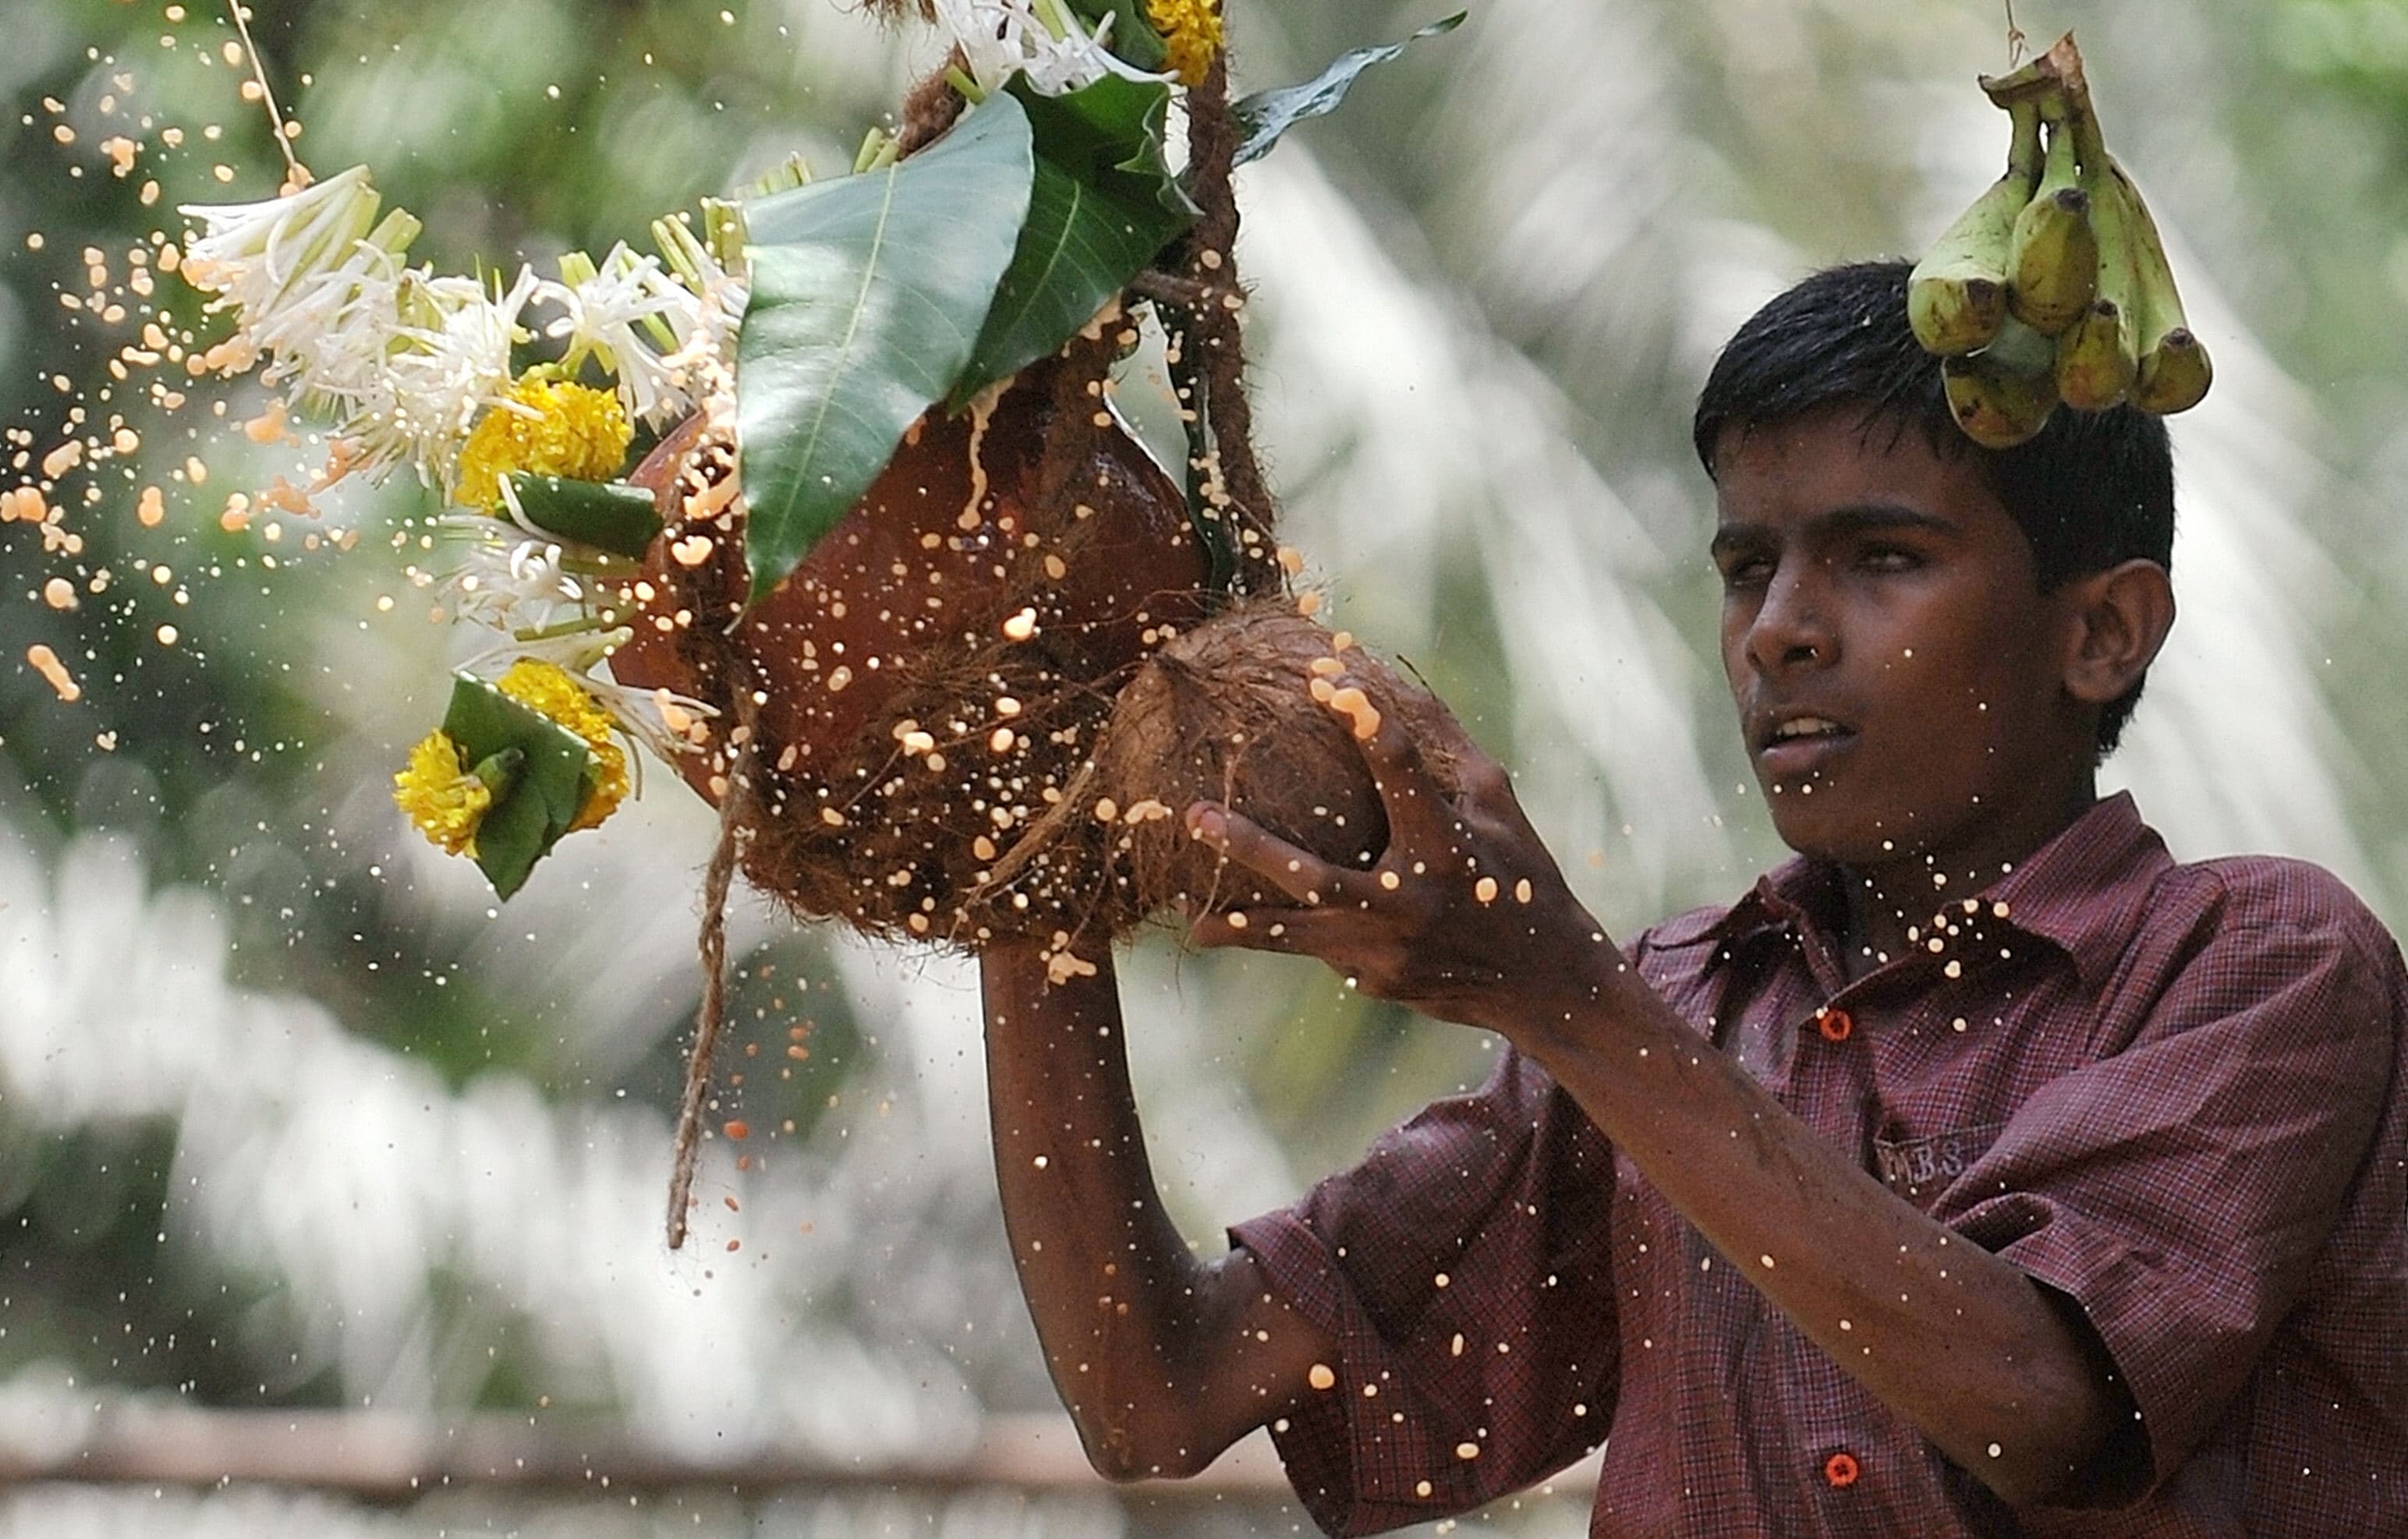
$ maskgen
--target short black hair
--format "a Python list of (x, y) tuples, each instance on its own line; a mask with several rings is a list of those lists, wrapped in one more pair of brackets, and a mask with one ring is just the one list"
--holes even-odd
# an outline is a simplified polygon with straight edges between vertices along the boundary
[[(1830, 404), (1862, 404), (1866, 429), (1921, 430), (1937, 453), (1971, 455), (1984, 478), (2029, 541), (2041, 592), (2137, 557), (2171, 569), (2174, 518), (2173, 475), (2168, 436), (2162, 420), (2127, 406), (2101, 412), (2058, 409), (2037, 436), (2013, 449), (1994, 451), (1976, 445), (1957, 428), (1946, 400), (1939, 360), (1922, 349), (1907, 322), (1906, 284), (1910, 264), (1881, 260), (1819, 270), (1765, 305), (1738, 330), (1718, 356), (1698, 398), (1693, 423), (1694, 446), (1710, 478), (1724, 431), (1771, 425)], [(2114, 748), (2142, 691), (2139, 682), (2100, 711), (2095, 750), (2101, 760)]]

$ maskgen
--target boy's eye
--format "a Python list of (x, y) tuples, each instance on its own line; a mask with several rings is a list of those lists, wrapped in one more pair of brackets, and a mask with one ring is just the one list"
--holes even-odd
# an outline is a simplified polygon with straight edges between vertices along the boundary
[(1860, 564), (1869, 570), (1879, 572), (1892, 572), (1911, 570), (1922, 565), (1922, 558), (1917, 552), (1897, 546), (1871, 546), (1864, 549), (1859, 557)]
[(1756, 555), (1742, 554), (1731, 557), (1721, 563), (1721, 578), (1726, 588), (1736, 588), (1761, 584), (1769, 578), (1772, 564), (1769, 559)]

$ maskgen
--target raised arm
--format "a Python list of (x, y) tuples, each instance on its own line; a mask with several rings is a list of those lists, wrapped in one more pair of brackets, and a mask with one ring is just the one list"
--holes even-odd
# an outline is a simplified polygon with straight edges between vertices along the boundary
[(1166, 1214), (1153, 1179), (1128, 1075), (1115, 977), (1108, 956), (1091, 976), (1052, 984), (1038, 948), (995, 947), (982, 958), (991, 1121), (1001, 1203), (1014, 1259), (1052, 1377), (1096, 1471), (1114, 1480), (1197, 1474), (1245, 1433), (1292, 1407), (1306, 1393), (1312, 1365), (1332, 1361), (1333, 1347), (1268, 1293), (1251, 1254), (1240, 1248), (1211, 1261), (1193, 1254)]
[(1364, 749), (1389, 819), (1391, 847), (1372, 871), (1337, 870), (1213, 803), (1189, 809), (1189, 829), (1291, 897), (1298, 906), (1199, 919), (1196, 941), (1318, 955), (1368, 992), (1501, 1034), (1547, 1069), (1594, 1123), (1716, 1247), (1833, 1359), (1962, 1467), (2014, 1505), (2040, 1503), (2062, 1492), (2076, 1471), (2094, 1475), (2112, 1437), (2131, 1432), (2131, 1407), (2094, 1332), (2071, 1303), (1887, 1190), (1846, 1152), (1820, 1138), (1735, 1062), (1706, 1043), (1645, 985), (1574, 898), (1514, 801), (1502, 771), (1464, 738), (1450, 745), (1463, 769), (1463, 796), (1450, 801), (1392, 712)]

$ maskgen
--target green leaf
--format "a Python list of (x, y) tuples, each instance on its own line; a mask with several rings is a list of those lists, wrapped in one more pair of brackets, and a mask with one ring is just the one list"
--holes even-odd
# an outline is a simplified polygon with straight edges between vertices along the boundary
[(997, 93), (933, 146), (891, 166), (785, 192), (747, 206), (752, 289), (738, 344), (738, 436), (749, 507), (745, 542), (753, 600), (774, 587), (867, 490), (913, 420), (948, 393), (970, 355), (1027, 211), (1034, 172), (1027, 116), (1017, 100)]
[(598, 482), (514, 471), (504, 477), (527, 522), (543, 532), (632, 559), (640, 559), (664, 525), (652, 493), (623, 482)]
[(1198, 211), (1167, 166), (1163, 154), (1171, 87), (1166, 82), (1138, 81), (1109, 75), (1077, 92), (1051, 97), (1036, 90), (1017, 75), (1005, 89), (1021, 101), (1028, 116), (1036, 153), (1074, 177), (1109, 183), (1117, 196), (1168, 216), (1192, 221)]
[(507, 796), (518, 784), (525, 759), (524, 751), (513, 746), (477, 761), (468, 772), (483, 783), (492, 796)]
[(482, 768), (488, 761), (518, 762), (477, 827), (475, 860), (500, 897), (507, 899), (523, 884), (534, 864), (559, 840), (583, 805), (595, 770), (591, 749), (580, 737), (503, 693), (493, 684), (467, 675), (457, 676), (442, 728), (460, 747), (464, 762)]
[(1020, 99), (1029, 118), (1036, 152), (1035, 177), (1026, 221), (968, 363), (950, 395), (955, 410), (990, 384), (1054, 351), (1195, 220), (1197, 210), (1169, 171), (1162, 151), (1170, 92), (1168, 85), (1108, 76), (1075, 93), (1053, 98), (1033, 91), (1020, 76), (1006, 90)]
[(1413, 42), (1453, 31), (1466, 20), (1469, 12), (1459, 12), (1422, 28), (1398, 43), (1355, 50), (1340, 56), (1313, 79), (1293, 86), (1256, 93), (1239, 101), (1232, 109), (1240, 136), (1233, 164), (1242, 165), (1261, 157), (1297, 122), (1332, 111), (1342, 100), (1357, 77), (1369, 66), (1396, 59)]
[(1093, 27), (1109, 16), (1112, 21), (1105, 41), (1112, 53), (1140, 71), (1157, 72), (1162, 69), (1167, 53), (1165, 41), (1149, 18), (1143, 0), (1069, 0), (1070, 9)]

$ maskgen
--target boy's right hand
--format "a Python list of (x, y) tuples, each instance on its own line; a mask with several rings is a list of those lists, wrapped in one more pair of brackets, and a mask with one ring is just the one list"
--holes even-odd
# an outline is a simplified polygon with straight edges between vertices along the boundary
[(1566, 885), (1558, 867), (1518, 805), (1506, 772), (1441, 711), (1436, 720), (1462, 791), (1451, 797), (1397, 712), (1389, 712), (1359, 745), (1389, 823), (1389, 847), (1368, 871), (1341, 869), (1281, 839), (1219, 802), (1196, 802), (1185, 813), (1190, 833), (1297, 903), (1293, 907), (1261, 906), (1205, 916), (1190, 927), (1198, 947), (1238, 947), (1317, 956), (1365, 992), (1436, 1017), (1490, 1029), (1515, 1040), (1517, 1029), (1589, 1005), (1624, 966), (1620, 954)]

